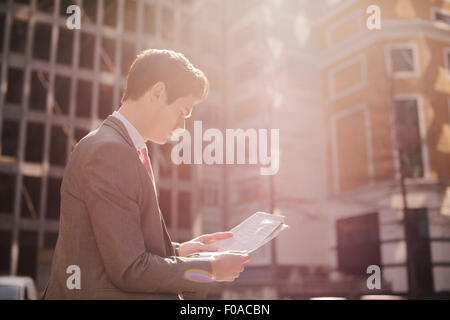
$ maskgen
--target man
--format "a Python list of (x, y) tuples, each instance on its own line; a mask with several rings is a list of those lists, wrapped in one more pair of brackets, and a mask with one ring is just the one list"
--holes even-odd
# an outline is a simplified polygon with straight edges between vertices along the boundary
[(149, 140), (158, 144), (164, 144), (172, 134), (185, 128), (185, 119), (191, 114), (193, 106), (204, 99), (208, 90), (208, 81), (202, 72), (193, 66), (182, 54), (167, 50), (147, 50), (137, 57), (130, 69), (121, 107), (106, 119), (100, 127), (83, 138), (73, 150), (64, 173), (61, 189), (61, 206), (60, 229), (52, 264), (51, 273), (43, 299), (175, 299), (188, 295), (198, 298), (205, 298), (211, 281), (233, 281), (243, 270), (243, 265), (250, 259), (246, 253), (231, 252), (209, 257), (186, 257), (196, 252), (217, 250), (212, 245), (216, 240), (233, 236), (226, 232), (201, 236), (191, 241), (179, 244), (171, 241), (158, 205), (155, 182), (145, 141)]

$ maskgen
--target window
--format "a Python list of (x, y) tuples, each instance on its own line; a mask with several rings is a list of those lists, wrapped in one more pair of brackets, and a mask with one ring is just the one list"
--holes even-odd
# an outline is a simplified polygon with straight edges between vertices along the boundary
[(367, 266), (372, 265), (381, 265), (381, 256), (379, 242), (379, 226), (377, 213), (372, 213), (364, 215), (337, 220), (336, 226), (337, 230), (338, 264), (338, 269), (345, 272), (357, 275), (361, 275), (366, 273)]
[(180, 38), (183, 45), (187, 46), (191, 46), (192, 44), (192, 15), (188, 13), (184, 12), (182, 12), (180, 16)]
[(33, 71), (31, 77), (31, 88), (29, 98), (29, 109), (34, 110), (45, 112), (46, 110), (46, 100), (47, 92), (43, 84), (48, 84), (48, 78), (49, 80), (48, 74), (40, 71)]
[(202, 187), (201, 198), (202, 204), (205, 206), (217, 206), (219, 203), (219, 187), (217, 183), (211, 182), (205, 182)]
[(330, 70), (328, 80), (330, 93), (329, 93), (331, 100), (336, 100), (356, 92), (366, 87), (367, 83), (367, 64), (365, 55), (359, 55), (355, 57), (345, 61)]
[(18, 149), (19, 133), (19, 122), (12, 120), (4, 119), (3, 122), (2, 134), (1, 155), (16, 158)]
[(91, 113), (92, 91), (92, 83), (88, 81), (80, 79), (78, 82), (77, 92), (76, 99), (77, 99), (76, 106), (76, 116), (84, 118), (90, 118)]
[(98, 114), (98, 118), (103, 119), (104, 119), (109, 115), (112, 113), (113, 105), (113, 100), (112, 102), (113, 94), (113, 87), (109, 85), (103, 84), (101, 84), (99, 90), (99, 97)]
[(171, 152), (173, 145), (169, 143), (166, 143), (166, 144), (159, 146), (158, 158), (159, 168), (159, 174), (161, 178), (166, 179), (170, 179), (172, 175), (172, 169)]
[(74, 138), (76, 142), (78, 142), (89, 133), (89, 131), (84, 129), (76, 128), (74, 132)]
[(0, 53), (3, 52), (3, 42), (5, 30), (5, 14), (2, 12), (0, 12)]
[(113, 73), (115, 69), (114, 67), (115, 65), (115, 41), (114, 39), (106, 38), (102, 38), (101, 44), (103, 52), (100, 57), (101, 61), (101, 70), (104, 71)]
[(261, 195), (260, 185), (261, 186), (260, 182), (258, 178), (248, 178), (237, 181), (236, 187), (233, 191), (233, 204), (242, 204), (247, 203), (258, 200)]
[(43, 161), (44, 137), (44, 125), (39, 123), (35, 123), (29, 122), (27, 128), (27, 134), (25, 156), (25, 161), (30, 162), (35, 162), (39, 163)]
[(191, 194), (188, 192), (179, 192), (178, 195), (178, 227), (182, 229), (190, 229), (191, 227)]
[(151, 4), (144, 3), (144, 18), (145, 16), (144, 23), (144, 33), (148, 35), (154, 35), (156, 31), (156, 14), (155, 5)]
[(67, 65), (71, 65), (72, 61), (73, 43), (73, 36), (74, 34), (72, 30), (68, 30), (67, 28), (59, 28), (59, 36), (57, 54), (57, 63)]
[(369, 113), (369, 105), (365, 103), (344, 110), (332, 117), (331, 131), (332, 151), (333, 181), (334, 191), (348, 190), (367, 185), (373, 180), (374, 171), (373, 164), (370, 114)]
[(25, 52), (27, 39), (27, 35), (28, 23), (23, 21), (18, 20), (14, 20), (12, 26), (10, 37), (10, 47), (9, 47), (11, 52), (24, 54)]
[(46, 219), (54, 220), (58, 220), (59, 218), (60, 206), (60, 195), (61, 179), (59, 178), (49, 178), (48, 180), (47, 191), (47, 206)]
[(450, 10), (446, 10), (442, 8), (440, 8), (432, 7), (431, 11), (432, 15), (432, 20), (450, 25)]
[(58, 126), (52, 126), (51, 130), (50, 151), (49, 160), (52, 165), (64, 166), (66, 162), (66, 153), (67, 137), (62, 127)]
[(21, 218), (28, 218), (37, 219), (39, 216), (40, 194), (41, 188), (41, 178), (24, 176), (23, 179), (22, 191), (21, 196), (22, 200), (21, 209)]
[(178, 165), (178, 178), (181, 180), (189, 181), (191, 179), (192, 171), (192, 166), (187, 164), (183, 164)]
[(14, 0), (12, 1), (16, 4), (29, 5), (30, 5), (30, 1), (32, 0)]
[(128, 42), (124, 41), (122, 44), (122, 70), (121, 68), (122, 75), (126, 76), (128, 73), (130, 67), (134, 60), (136, 56), (136, 47), (134, 42)]
[(386, 52), (387, 60), (387, 67), (389, 75), (395, 78), (399, 78), (416, 77), (420, 75), (420, 65), (419, 61), (418, 48), (415, 43), (406, 43), (393, 45), (388, 46), (387, 53)]
[(88, 18), (88, 21), (93, 24), (96, 24), (97, 18), (97, 0), (83, 0), (82, 7)]
[(22, 99), (23, 85), (24, 75), (23, 70), (14, 68), (9, 68), (8, 71), (8, 87), (6, 97), (6, 102), (7, 102), (19, 105), (22, 103)]
[(418, 293), (424, 296), (430, 296), (434, 293), (433, 268), (432, 255), (430, 242), (430, 228), (429, 217), (427, 208), (418, 208), (414, 209), (408, 209), (405, 215), (404, 223), (407, 230), (406, 235), (406, 246), (410, 249), (408, 253), (410, 256), (408, 260), (410, 275), (415, 277), (415, 286)]
[(52, 14), (54, 9), (54, 6), (55, 2), (50, 0), (38, 0), (36, 4), (37, 10), (50, 14)]
[(361, 11), (355, 11), (344, 17), (339, 20), (331, 25), (326, 29), (326, 40), (327, 46), (335, 45), (345, 40), (347, 40), (356, 34), (363, 30), (363, 16)]
[(408, 72), (414, 71), (413, 55), (413, 51), (410, 49), (392, 49), (391, 51), (391, 55), (393, 70), (395, 72)]
[(15, 186), (16, 185), (15, 180), (15, 176), (11, 174), (0, 173), (0, 214), (6, 214), (13, 215), (14, 200)]
[[(60, 16), (66, 18), (67, 16), (67, 8), (72, 5), (76, 5), (75, 0), (61, 0), (60, 5)], [(91, 1), (94, 2), (96, 1)]]
[(49, 61), (50, 57), (50, 52), (51, 32), (52, 30), (51, 25), (44, 23), (37, 23), (35, 27), (34, 34), (33, 54), (33, 58), (46, 61)]
[(29, 276), (35, 279), (37, 270), (38, 249), (37, 232), (33, 231), (28, 231), (20, 230), (19, 233), (19, 250), (18, 265), (18, 269), (17, 273), (24, 276)]
[(399, 157), (403, 164), (404, 172), (405, 176), (409, 178), (419, 178), (424, 177), (424, 162), (422, 152), (422, 139), (420, 129), (418, 103), (417, 99), (399, 99), (395, 101), (396, 131), (397, 144), (399, 155)]
[(92, 70), (94, 61), (93, 59), (94, 55), (95, 36), (91, 34), (85, 33), (82, 32), (81, 35), (80, 39), (79, 60), (79, 65), (81, 68), (90, 69)]
[(125, 0), (124, 16), (124, 20), (123, 25), (124, 23), (124, 29), (126, 32), (130, 32), (132, 33), (136, 32), (137, 14), (137, 7), (136, 0), (127, 0), (126, 2)]
[(104, 4), (103, 23), (106, 25), (112, 27), (116, 27), (117, 21), (117, 8), (118, 10), (117, 0), (104, 0)]
[(163, 39), (171, 41), (172, 40), (174, 40), (174, 33), (175, 29), (174, 22), (174, 12), (172, 8), (168, 7), (163, 7), (162, 14), (162, 35)]
[(0, 230), (0, 274), (9, 274), (11, 257), (11, 251), (12, 235), (10, 231), (6, 231), (2, 230), (1, 232)]
[(67, 115), (69, 112), (69, 108), (71, 89), (71, 79), (64, 76), (56, 75), (55, 80), (55, 90), (54, 88), (55, 96), (55, 104), (53, 110), (53, 114), (62, 114)]
[(49, 232), (44, 234), (44, 248), (54, 250), (56, 246), (58, 235), (57, 233), (56, 233)]

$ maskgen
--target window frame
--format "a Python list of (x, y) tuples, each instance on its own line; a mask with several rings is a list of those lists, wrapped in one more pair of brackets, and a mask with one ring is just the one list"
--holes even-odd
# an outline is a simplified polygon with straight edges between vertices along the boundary
[[(393, 106), (395, 109), (395, 102), (399, 100), (416, 100), (417, 104), (417, 108), (419, 125), (419, 131), (421, 143), (421, 149), (423, 168), (423, 177), (419, 178), (407, 178), (410, 179), (426, 179), (430, 177), (429, 160), (429, 155), (427, 143), (426, 123), (425, 119), (424, 106), (424, 99), (423, 95), (419, 94), (396, 94), (393, 98)], [(396, 173), (396, 179), (400, 179), (400, 162), (398, 150), (395, 147), (398, 141), (396, 140), (394, 144), (394, 165)], [(397, 140), (395, 129), (393, 126), (392, 130), (394, 130), (393, 135)], [(392, 110), (393, 113), (397, 110)]]
[(331, 121), (331, 137), (333, 181), (333, 189), (335, 193), (341, 192), (339, 161), (339, 152), (337, 134), (337, 122), (340, 120), (357, 112), (363, 112), (365, 121), (365, 132), (366, 148), (368, 164), (369, 185), (373, 185), (375, 176), (373, 151), (372, 140), (372, 128), (370, 116), (370, 107), (368, 102), (364, 102), (360, 104), (342, 111), (332, 116)]
[[(421, 74), (421, 69), (419, 55), (419, 51), (418, 44), (414, 42), (405, 42), (401, 43), (388, 44), (385, 48), (385, 55), (387, 72), (390, 77), (396, 79), (401, 79), (419, 77)], [(392, 49), (411, 49), (413, 54), (413, 61), (414, 71), (393, 71)]]
[[(367, 85), (368, 81), (367, 60), (365, 54), (359, 54), (359, 55), (344, 61), (329, 70), (328, 75), (328, 80), (329, 96), (331, 101), (337, 100), (364, 89)], [(341, 71), (357, 63), (359, 63), (361, 67), (361, 74), (362, 82), (358, 83), (343, 91), (337, 93), (335, 90), (335, 80), (334, 78), (336, 73)]]
[[(439, 13), (450, 17), (450, 10), (449, 10), (442, 8), (432, 6), (430, 10), (431, 14), (431, 20), (435, 23), (437, 23), (443, 26), (449, 27), (450, 29), (450, 23), (447, 23), (440, 20), (437, 20), (436, 15), (437, 17), (437, 13)], [(448, 0), (445, 2), (449, 2)]]
[[(343, 42), (347, 41), (356, 35), (360, 34), (364, 30), (364, 26), (363, 11), (361, 10), (356, 10), (344, 16), (326, 28), (325, 34), (326, 40), (326, 47), (329, 48), (338, 45), (342, 44)], [(357, 20), (358, 28), (357, 32), (349, 36), (338, 42), (333, 43), (332, 38), (333, 32), (339, 27), (353, 19)]]

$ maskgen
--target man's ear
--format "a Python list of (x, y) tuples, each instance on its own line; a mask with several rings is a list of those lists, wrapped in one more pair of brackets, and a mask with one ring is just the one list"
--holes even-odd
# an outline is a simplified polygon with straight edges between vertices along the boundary
[(150, 96), (151, 102), (156, 104), (164, 102), (166, 99), (166, 95), (165, 84), (162, 82), (156, 82), (158, 83), (154, 84), (150, 90)]

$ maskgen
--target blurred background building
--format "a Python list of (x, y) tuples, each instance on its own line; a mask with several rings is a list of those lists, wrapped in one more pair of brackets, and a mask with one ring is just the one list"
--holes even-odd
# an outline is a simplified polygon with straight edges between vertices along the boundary
[(435, 292), (449, 291), (450, 285), (450, 258), (448, 196), (450, 172), (450, 108), (449, 48), (450, 44), (450, 3), (446, 1), (376, 1), (381, 10), (382, 24), (380, 30), (370, 30), (366, 27), (367, 9), (374, 2), (361, 0), (347, 2), (321, 17), (316, 24), (320, 41), (320, 56), (327, 135), (329, 211), (333, 224), (332, 246), (335, 250), (333, 267), (350, 274), (362, 275), (367, 265), (381, 265), (384, 282), (390, 285), (393, 292), (408, 293), (415, 297), (429, 296)]
[[(203, 132), (208, 128), (280, 128), (280, 171), (274, 176), (260, 176), (260, 165), (173, 165), (170, 158), (172, 145), (149, 145), (158, 188), (161, 209), (173, 241), (185, 241), (200, 234), (230, 229), (255, 211), (267, 211), (286, 216), (290, 228), (272, 243), (256, 251), (244, 274), (232, 284), (214, 286), (211, 298), (304, 298), (327, 295), (354, 297), (375, 291), (366, 289), (367, 266), (375, 264), (382, 268), (382, 289), (375, 292), (425, 296), (450, 290), (450, 146), (450, 2), (442, 0), (380, 0), (382, 30), (368, 30), (366, 8), (373, 3), (365, 0), (272, 0), (76, 0), (2, 0), (0, 4), (1, 91), (0, 104), (0, 273), (32, 276), (42, 290), (49, 275), (52, 253), (57, 239), (59, 212), (59, 190), (65, 164), (75, 143), (88, 132), (98, 127), (104, 118), (118, 108), (128, 69), (136, 54), (145, 48), (167, 48), (182, 52), (206, 73), (212, 84), (209, 98), (194, 110), (192, 120), (202, 120)], [(67, 6), (78, 4), (83, 12), (81, 30), (66, 29)]]

